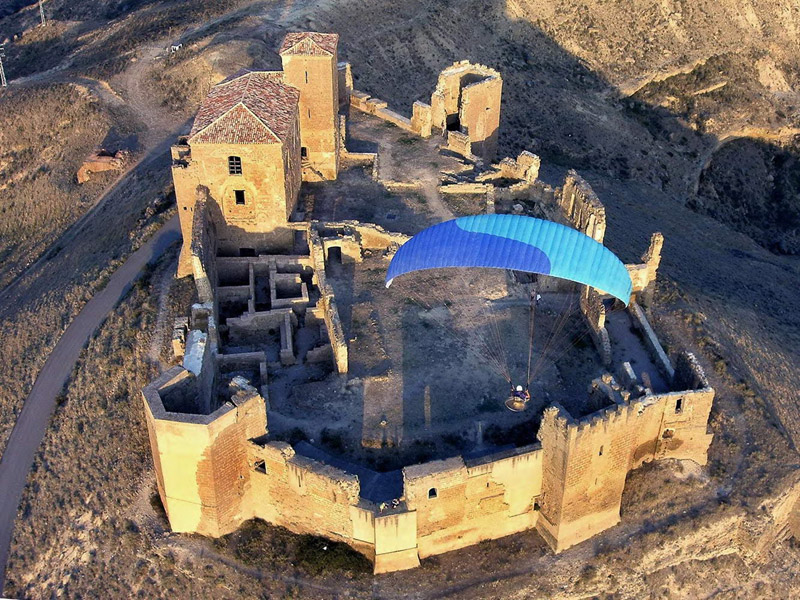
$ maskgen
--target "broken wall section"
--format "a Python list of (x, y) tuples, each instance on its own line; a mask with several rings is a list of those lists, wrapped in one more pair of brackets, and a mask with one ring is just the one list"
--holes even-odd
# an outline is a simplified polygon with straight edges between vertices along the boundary
[(557, 403), (545, 410), (538, 436), (543, 448), (543, 484), (541, 516), (537, 528), (554, 551), (558, 552), (593, 536), (619, 522), (621, 501), (627, 473), (645, 462), (666, 458), (689, 459), (703, 465), (707, 460), (707, 451), (713, 436), (707, 433), (707, 423), (715, 391), (708, 386), (701, 369), (692, 355), (684, 354), (678, 358), (671, 388), (685, 387), (689, 388), (660, 394), (650, 394), (600, 410), (577, 421)]
[(317, 305), (321, 313), (316, 315), (324, 320), (331, 346), (334, 363), (339, 374), (346, 374), (348, 370), (348, 347), (333, 290), (326, 278), (325, 269), (325, 250), (319, 234), (316, 230), (312, 229), (309, 235), (309, 245), (311, 258), (314, 270), (314, 282), (320, 292), (320, 298)]
[(468, 61), (459, 61), (442, 71), (438, 78), (437, 85), (431, 97), (431, 118), (432, 126), (446, 133), (448, 148), (465, 156), (476, 156), (488, 163), (496, 157), (502, 89), (502, 79), (499, 72), (484, 65), (473, 64)]

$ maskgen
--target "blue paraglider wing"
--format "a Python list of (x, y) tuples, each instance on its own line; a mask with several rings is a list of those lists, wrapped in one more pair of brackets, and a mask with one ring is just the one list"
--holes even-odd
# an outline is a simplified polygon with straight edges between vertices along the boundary
[(627, 305), (632, 291), (631, 278), (624, 264), (605, 246), (579, 231), (557, 223), (519, 215), (499, 214), (463, 217), (435, 225), (422, 231), (401, 246), (391, 261), (386, 278), (387, 288), (395, 277), (418, 270), (451, 267), (484, 267), (509, 269), (544, 274), (585, 284), (612, 295)]

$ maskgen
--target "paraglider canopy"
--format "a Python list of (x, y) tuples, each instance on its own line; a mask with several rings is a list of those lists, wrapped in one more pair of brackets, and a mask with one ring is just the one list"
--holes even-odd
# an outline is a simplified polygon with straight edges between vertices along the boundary
[(508, 269), (543, 274), (585, 284), (612, 295), (627, 305), (631, 299), (632, 283), (628, 271), (619, 258), (599, 242), (579, 231), (557, 223), (520, 215), (496, 214), (464, 217), (431, 226), (414, 236), (400, 247), (390, 263), (386, 278), (387, 288), (397, 276), (419, 270), (452, 267), (484, 267)]

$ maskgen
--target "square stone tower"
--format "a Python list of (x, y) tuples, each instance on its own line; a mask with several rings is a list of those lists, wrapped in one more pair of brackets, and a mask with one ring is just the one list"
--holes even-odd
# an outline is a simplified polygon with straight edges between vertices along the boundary
[(279, 251), (292, 246), (293, 234), (287, 224), (297, 201), (301, 180), (301, 157), (298, 113), (299, 91), (283, 82), (283, 72), (251, 71), (236, 74), (213, 88), (199, 109), (190, 134), (172, 148), (172, 172), (184, 243), (179, 264), (178, 276), (191, 274), (190, 256), (193, 216), (199, 186), (207, 187), (209, 215), (217, 233), (216, 241), (219, 252), (226, 256), (244, 256), (266, 251)]
[(337, 57), (338, 35), (312, 32), (288, 33), (279, 50), (282, 60), (285, 83), (300, 91), (299, 109), (302, 167), (302, 180), (307, 181), (334, 180), (338, 173), (339, 138), (338, 129), (338, 78)]

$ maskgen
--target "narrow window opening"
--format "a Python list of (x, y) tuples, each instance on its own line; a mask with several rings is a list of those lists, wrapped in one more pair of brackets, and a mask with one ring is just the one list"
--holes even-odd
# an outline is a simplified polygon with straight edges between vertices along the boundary
[(604, 448), (605, 447), (601, 445), (599, 451), (599, 456), (602, 456), (603, 454)]
[(254, 470), (257, 472), (265, 474), (267, 473), (265, 462), (264, 460), (259, 460), (254, 463)]
[(241, 158), (237, 156), (228, 156), (228, 167), (230, 175), (242, 175), (242, 167)]
[(430, 499), (434, 499), (438, 496), (436, 488), (430, 488), (428, 492), (428, 498)]
[(308, 154), (308, 152), (307, 147), (301, 147), (301, 158), (307, 158)]
[(335, 263), (342, 264), (342, 258), (341, 247), (330, 247), (328, 250), (328, 263), (331, 264)]
[(305, 71), (305, 82), (307, 85), (308, 81), (308, 73), (309, 72)]
[(683, 400), (684, 399), (680, 398), (676, 401), (675, 409), (675, 413), (681, 413), (682, 411), (682, 406)]
[(533, 510), (536, 511), (540, 511), (541, 507), (538, 501), (539, 500), (534, 500), (533, 506)]
[(235, 197), (235, 201), (236, 205), (245, 205), (245, 191), (243, 190), (236, 190), (234, 191)]

